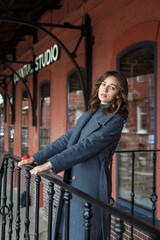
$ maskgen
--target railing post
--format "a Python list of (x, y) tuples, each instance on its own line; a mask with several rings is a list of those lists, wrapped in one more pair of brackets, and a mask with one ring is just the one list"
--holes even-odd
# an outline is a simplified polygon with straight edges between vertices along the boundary
[(84, 213), (83, 218), (84, 216), (84, 222), (85, 236), (85, 240), (90, 240), (90, 229), (92, 225), (91, 223), (92, 213), (92, 205), (88, 202), (85, 203)]
[(54, 184), (53, 182), (49, 182), (48, 195), (49, 195), (48, 199), (49, 201), (48, 216), (48, 240), (51, 240), (52, 230), (52, 217), (53, 207), (54, 193), (55, 193), (54, 188)]
[[(0, 210), (0, 212), (2, 216), (2, 226), (1, 239), (5, 239), (5, 235), (6, 219), (6, 215), (8, 214), (9, 210), (8, 206), (6, 205), (7, 195), (6, 197), (7, 187), (7, 173), (8, 161), (8, 157), (5, 156), (4, 159), (4, 171), (3, 186), (3, 202), (2, 206)], [(5, 209), (7, 209), (7, 212), (5, 212)]]
[(2, 194), (1, 196), (2, 192), (2, 181), (4, 166), (3, 167), (4, 160), (4, 156), (1, 160), (0, 158), (1, 163), (0, 170), (0, 208), (1, 206), (1, 198)]
[(16, 240), (20, 239), (19, 238), (20, 228), (21, 219), (20, 218), (20, 189), (21, 173), (21, 168), (17, 166), (17, 208), (16, 223)]
[(10, 170), (11, 175), (10, 178), (10, 195), (9, 210), (9, 230), (8, 228), (9, 240), (13, 239), (12, 238), (12, 235), (13, 231), (12, 231), (13, 215), (13, 182), (14, 166), (14, 160), (11, 159)]
[(115, 227), (114, 228), (116, 235), (116, 239), (118, 240), (122, 240), (122, 236), (124, 231), (125, 231), (124, 226), (124, 221), (117, 217), (116, 218)]
[[(132, 160), (132, 173), (131, 188), (131, 214), (133, 217), (134, 213), (134, 196), (135, 198), (134, 189), (134, 174), (135, 166), (134, 168), (135, 162), (135, 154), (133, 151), (131, 156)], [(131, 225), (131, 235), (130, 240), (133, 240), (133, 225)]]
[(24, 222), (25, 226), (24, 240), (30, 240), (29, 229), (30, 222), (29, 217), (29, 207), (30, 201), (29, 203), (30, 199), (30, 181), (31, 175), (29, 170), (26, 170), (26, 177), (25, 175), (26, 181), (26, 217)]
[(39, 236), (39, 200), (40, 184), (41, 178), (42, 177), (38, 176), (35, 178), (36, 186), (36, 199), (35, 214), (35, 238), (33, 239), (38, 240)]
[(70, 201), (72, 197), (71, 193), (67, 190), (65, 190), (64, 196), (65, 212), (65, 240), (69, 240), (69, 227), (70, 211)]
[(154, 150), (153, 157), (153, 186), (152, 188), (153, 192), (151, 196), (150, 195), (150, 199), (152, 202), (152, 224), (155, 225), (155, 217), (156, 207), (156, 203), (158, 199), (158, 197), (156, 193), (156, 157), (157, 159), (156, 154), (156, 153)]
[(2, 184), (2, 180), (3, 172), (1, 171), (4, 171), (0, 169), (0, 208), (1, 206), (1, 198)]
[(17, 207), (16, 222), (16, 240), (19, 240), (20, 236), (20, 221), (21, 223), (20, 214), (20, 188), (21, 172), (21, 168), (17, 166)]

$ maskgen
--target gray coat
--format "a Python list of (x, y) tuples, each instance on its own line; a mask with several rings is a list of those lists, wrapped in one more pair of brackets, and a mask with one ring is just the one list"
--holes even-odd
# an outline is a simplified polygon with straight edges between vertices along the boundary
[[(95, 121), (88, 125), (87, 129), (81, 138), (80, 137), (81, 130), (93, 115), (93, 113), (85, 112), (77, 122), (76, 126), (70, 129), (67, 133), (33, 156), (39, 165), (45, 163), (47, 159), (52, 163), (54, 173), (58, 173), (64, 170), (64, 181), (69, 183), (73, 186), (89, 194), (94, 197), (106, 202), (108, 202), (111, 190), (111, 184), (107, 181), (110, 178), (109, 165), (119, 140), (123, 126), (123, 118), (118, 114), (105, 115), (100, 114), (99, 118)], [(71, 200), (70, 217), (70, 240), (84, 240), (84, 229), (83, 225), (84, 221), (83, 217), (85, 200), (73, 195)], [(91, 237), (92, 240), (106, 240), (107, 230), (107, 213), (94, 205), (92, 207), (93, 216), (92, 220)], [(52, 240), (56, 240), (63, 202), (63, 193), (61, 193), (54, 222)]]

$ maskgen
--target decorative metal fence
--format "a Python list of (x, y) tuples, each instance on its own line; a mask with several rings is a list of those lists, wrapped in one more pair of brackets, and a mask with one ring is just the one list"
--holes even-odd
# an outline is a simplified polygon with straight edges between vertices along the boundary
[[(153, 224), (144, 221), (134, 216), (133, 217), (134, 207), (131, 208), (132, 210), (131, 214), (128, 213), (122, 210), (98, 200), (83, 192), (65, 183), (56, 177), (56, 175), (44, 172), (35, 177), (36, 190), (35, 201), (35, 224), (34, 239), (37, 240), (39, 239), (39, 192), (41, 177), (45, 178), (49, 181), (48, 192), (48, 240), (51, 240), (51, 234), (53, 221), (53, 217), (52, 213), (53, 209), (54, 193), (55, 195), (54, 186), (55, 184), (61, 187), (65, 192), (64, 196), (65, 210), (65, 240), (69, 240), (69, 222), (70, 206), (71, 202), (72, 194), (75, 194), (82, 198), (86, 201), (84, 208), (84, 240), (90, 240), (90, 230), (92, 226), (92, 205), (94, 204), (105, 211), (109, 212), (111, 216), (115, 216), (115, 224), (114, 228), (115, 234), (117, 240), (123, 239), (123, 234), (125, 230), (124, 226), (124, 222), (126, 222), (132, 226), (132, 231), (134, 227), (135, 228), (139, 228), (150, 236), (150, 239), (156, 240), (160, 240), (160, 229), (154, 225), (155, 223), (155, 205), (157, 197), (156, 194), (155, 184), (154, 182), (152, 199), (153, 205)], [(1, 227), (1, 239), (7, 239), (11, 240), (13, 231), (13, 204), (16, 206), (16, 219), (15, 226), (16, 236), (16, 240), (20, 239), (21, 223), (20, 197), (21, 175), (21, 168), (16, 166), (17, 172), (17, 198), (15, 203), (13, 203), (13, 187), (14, 172), (15, 166), (20, 161), (19, 157), (5, 153), (3, 155), (3, 159), (0, 159), (0, 214), (2, 218)], [(30, 240), (30, 222), (29, 211), (30, 205), (29, 201), (30, 189), (30, 178), (31, 180), (30, 170), (34, 167), (30, 165), (25, 165), (26, 177), (26, 206), (24, 228), (24, 240)], [(134, 189), (132, 189), (131, 200), (131, 204), (134, 205)], [(9, 221), (8, 226), (8, 238), (6, 238), (6, 222)], [(7, 196), (7, 181), (9, 181), (9, 196)], [(111, 239), (111, 235), (109, 233), (108, 239)], [(134, 153), (132, 156), (133, 163), (134, 161)], [(7, 198), (9, 198), (9, 204), (7, 204)], [(132, 180), (134, 186), (134, 176)], [(10, 173), (8, 176), (8, 170), (9, 169)], [(134, 239), (133, 238), (132, 234), (130, 239)], [(134, 166), (133, 168), (133, 175), (134, 173)], [(156, 162), (154, 167), (156, 168)], [(154, 159), (155, 163), (156, 161), (154, 157)], [(7, 177), (10, 176), (10, 179)]]

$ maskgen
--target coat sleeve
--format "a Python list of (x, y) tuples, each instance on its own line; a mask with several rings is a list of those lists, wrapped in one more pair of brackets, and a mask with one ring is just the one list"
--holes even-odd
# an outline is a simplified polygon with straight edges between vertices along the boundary
[(62, 152), (49, 159), (52, 165), (54, 173), (57, 173), (72, 167), (73, 166), (92, 157), (97, 154), (104, 149), (108, 147), (110, 149), (113, 145), (117, 144), (120, 138), (121, 133), (123, 126), (123, 120), (121, 116), (119, 115), (115, 115), (107, 124), (102, 126), (97, 130), (88, 136), (84, 139), (79, 141), (74, 145), (66, 149)]
[(43, 164), (48, 161), (48, 159), (59, 153), (64, 151), (67, 148), (68, 142), (71, 136), (72, 132), (74, 128), (74, 127), (67, 131), (65, 135), (63, 135), (59, 138), (47, 146), (46, 147), (35, 154), (34, 153), (33, 157), (37, 163), (39, 165)]

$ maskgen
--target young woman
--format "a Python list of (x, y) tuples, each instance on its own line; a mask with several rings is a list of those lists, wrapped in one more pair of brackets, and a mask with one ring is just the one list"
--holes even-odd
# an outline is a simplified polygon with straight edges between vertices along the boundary
[[(111, 182), (110, 165), (112, 157), (114, 153), (120, 137), (124, 122), (127, 120), (128, 114), (128, 84), (126, 79), (119, 73), (115, 71), (108, 71), (101, 76), (97, 81), (93, 93), (89, 102), (89, 110), (81, 116), (74, 127), (70, 129), (67, 133), (37, 153), (27, 160), (23, 160), (19, 163), (19, 167), (21, 167), (25, 164), (29, 164), (35, 161), (38, 165), (30, 171), (35, 177), (40, 172), (50, 169), (52, 169), (54, 173), (58, 173), (64, 170), (64, 181), (96, 198), (97, 198), (108, 203), (110, 201), (111, 193)], [(70, 240), (84, 240), (83, 215), (85, 201), (77, 196), (73, 194), (71, 202), (70, 215)], [(108, 222), (107, 218), (108, 214), (101, 209), (93, 205), (92, 210), (93, 216), (92, 220), (91, 237), (92, 240), (105, 240), (107, 235), (107, 226)], [(63, 192), (62, 190), (60, 197), (54, 222), (52, 240), (64, 239), (64, 219), (63, 196)]]

